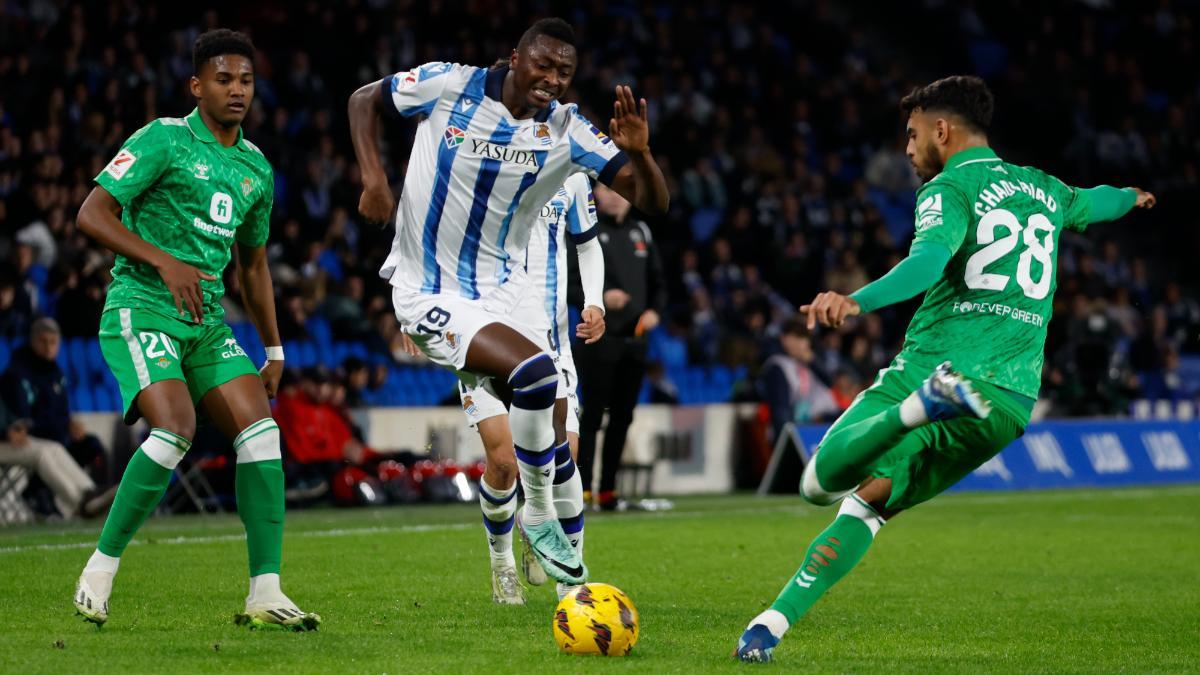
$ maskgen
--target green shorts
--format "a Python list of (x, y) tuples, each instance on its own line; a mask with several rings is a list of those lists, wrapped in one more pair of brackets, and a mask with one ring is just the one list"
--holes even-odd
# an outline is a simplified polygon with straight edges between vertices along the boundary
[[(1028, 414), (1005, 390), (989, 383), (972, 380), (973, 386), (992, 403), (992, 411), (985, 421), (967, 417), (928, 424), (906, 434), (902, 441), (870, 465), (870, 475), (892, 480), (892, 493), (886, 505), (888, 509), (908, 509), (932, 498), (952, 486), (1021, 436), (1029, 420)], [(933, 365), (918, 365), (898, 359), (890, 367), (880, 371), (873, 385), (858, 396), (851, 405), (836, 421), (827, 434), (843, 427), (863, 421), (899, 403), (919, 387), (934, 369)]]
[(229, 326), (223, 323), (214, 325), (198, 325), (180, 320), (146, 309), (117, 308), (104, 311), (101, 318), (99, 340), (104, 359), (118, 382), (122, 398), (125, 422), (130, 425), (141, 416), (135, 405), (138, 394), (152, 383), (173, 379), (185, 381), (194, 405), (210, 390), (243, 375), (258, 374), (258, 370), (235, 339)]

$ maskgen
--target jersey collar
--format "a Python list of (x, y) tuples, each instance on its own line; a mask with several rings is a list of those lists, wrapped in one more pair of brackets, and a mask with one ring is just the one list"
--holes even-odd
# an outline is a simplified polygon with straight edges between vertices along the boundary
[[(204, 123), (197, 107), (185, 118), (190, 130), (201, 141), (205, 143), (219, 144), (212, 133)], [(244, 151), (248, 150), (243, 138), (243, 131), (239, 125), (237, 140), (233, 146)]]
[(969, 163), (988, 161), (1001, 161), (996, 154), (990, 147), (984, 146), (967, 148), (955, 154), (948, 159), (946, 165), (946, 169), (954, 169)]
[[(485, 85), (485, 95), (490, 98), (498, 102), (502, 103), (502, 93), (504, 80), (510, 69), (507, 65), (500, 65), (488, 70)], [(532, 119), (537, 122), (546, 122), (549, 118), (551, 112), (557, 103), (552, 101), (547, 107), (539, 111)]]

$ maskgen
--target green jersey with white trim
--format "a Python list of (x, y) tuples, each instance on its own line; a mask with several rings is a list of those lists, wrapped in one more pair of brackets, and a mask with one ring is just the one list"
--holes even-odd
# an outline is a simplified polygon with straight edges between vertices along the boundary
[(900, 357), (927, 364), (950, 360), (955, 369), (969, 376), (1036, 399), (1040, 386), (1047, 326), (1051, 317), (1056, 278), (1058, 242), (1063, 229), (1084, 230), (1088, 223), (1090, 203), (1078, 190), (1035, 168), (1004, 163), (990, 148), (972, 148), (953, 155), (944, 170), (918, 191), (914, 242), (939, 242), (953, 252), (941, 278), (928, 292), (909, 326)]
[[(121, 222), (133, 233), (176, 258), (216, 277), (216, 281), (202, 281), (204, 324), (220, 323), (224, 313), (219, 303), (224, 294), (222, 275), (230, 260), (233, 243), (256, 247), (266, 244), (274, 192), (272, 167), (258, 148), (243, 138), (240, 128), (237, 142), (229, 148), (219, 144), (196, 110), (184, 118), (158, 118), (132, 135), (109, 164), (95, 178), (95, 182), (111, 194), (123, 207)], [(117, 254), (105, 308), (144, 308), (177, 317), (175, 301), (155, 269)]]

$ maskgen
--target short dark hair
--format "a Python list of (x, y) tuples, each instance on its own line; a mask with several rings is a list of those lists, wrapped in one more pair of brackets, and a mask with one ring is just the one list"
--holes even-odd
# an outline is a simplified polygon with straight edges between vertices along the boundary
[(577, 45), (574, 31), (571, 25), (561, 18), (554, 17), (541, 19), (537, 21), (525, 31), (518, 42), (517, 49), (522, 52), (535, 38), (543, 35), (563, 42), (573, 47)]
[(906, 118), (916, 109), (924, 111), (945, 111), (959, 116), (978, 131), (986, 133), (991, 124), (994, 110), (994, 100), (992, 92), (981, 78), (974, 76), (949, 76), (935, 81), (923, 87), (917, 87), (900, 101), (900, 108)]
[(226, 29), (213, 29), (198, 36), (193, 46), (193, 60), (194, 74), (198, 75), (203, 65), (214, 57), (231, 54), (244, 56), (253, 63), (255, 53), (255, 49), (250, 39), (243, 33)]
[(781, 331), (781, 335), (790, 335), (807, 339), (811, 339), (812, 335), (808, 329), (804, 318), (798, 315), (788, 318), (783, 324)]

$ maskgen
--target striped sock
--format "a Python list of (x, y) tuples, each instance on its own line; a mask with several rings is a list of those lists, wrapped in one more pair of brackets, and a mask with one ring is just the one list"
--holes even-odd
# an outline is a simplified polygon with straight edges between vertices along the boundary
[(479, 501), (483, 517), (483, 523), (488, 540), (492, 567), (498, 569), (515, 567), (515, 562), (512, 547), (512, 533), (517, 505), (517, 487), (515, 483), (506, 490), (497, 489), (487, 484), (485, 478), (479, 481), (480, 491)]

